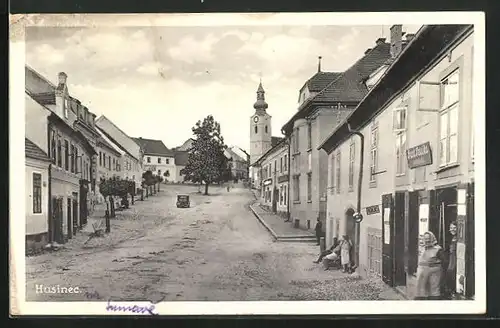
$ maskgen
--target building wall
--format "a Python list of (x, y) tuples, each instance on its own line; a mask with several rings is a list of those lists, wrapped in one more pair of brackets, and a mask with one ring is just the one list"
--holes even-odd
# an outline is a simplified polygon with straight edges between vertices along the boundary
[[(328, 174), (328, 156), (321, 150), (317, 150), (318, 147), (350, 111), (346, 109), (319, 108), (309, 121), (302, 119), (295, 121), (294, 130), (291, 136), (292, 140), (298, 134), (299, 142), (298, 149), (298, 153), (294, 154), (293, 146), (291, 151), (292, 161), (292, 176), (299, 174), (300, 194), (299, 200), (295, 200), (294, 195), (294, 180), (291, 176), (291, 191), (292, 195), (291, 212), (291, 216), (293, 220), (300, 220), (299, 225), (303, 228), (307, 228), (309, 219), (309, 227), (313, 230), (315, 221), (319, 217), (325, 227), (327, 208), (327, 183), (322, 177)], [(308, 173), (311, 173), (311, 201), (308, 200)], [(311, 148), (308, 144), (308, 122), (311, 122)]]
[[(360, 225), (360, 247), (359, 251), (360, 273), (364, 275), (369, 273), (369, 262), (368, 253), (369, 235), (382, 236), (382, 214), (381, 197), (385, 194), (392, 194), (396, 191), (430, 190), (440, 186), (473, 181), (472, 139), (472, 55), (473, 39), (471, 35), (453, 49), (450, 56), (441, 58), (417, 79), (417, 81), (400, 92), (365, 126), (361, 130), (365, 137), (364, 167), (362, 193), (362, 212), (364, 219)], [(337, 149), (341, 151), (341, 186), (338, 192), (336, 174), (334, 177), (332, 189), (332, 161), (337, 155), (337, 150), (329, 154), (328, 173), (329, 192), (328, 202), (327, 245), (331, 245), (332, 236), (341, 236), (348, 231), (349, 224), (345, 217), (346, 210), (350, 207), (356, 210), (357, 192), (356, 194), (359, 169), (359, 137), (353, 136), (341, 144)], [(440, 151), (439, 147), (440, 131), (439, 117), (440, 87), (431, 85), (421, 86), (418, 81), (438, 83), (458, 66), (461, 70), (460, 87), (460, 102), (458, 122), (458, 163), (440, 172), (439, 161)], [(404, 174), (397, 174), (396, 139), (393, 122), (394, 109), (404, 104), (407, 105), (406, 147), (402, 149)], [(430, 142), (433, 160), (431, 165), (409, 169), (406, 154), (407, 149), (426, 142)], [(373, 126), (378, 126), (378, 157), (375, 182), (370, 182), (370, 154), (371, 132)], [(355, 142), (354, 187), (352, 191), (348, 190), (349, 170), (349, 152), (352, 137)], [(407, 276), (408, 297), (411, 297), (415, 280), (414, 276)], [(379, 205), (379, 213), (368, 215), (365, 207)], [(431, 109), (435, 112), (424, 112), (417, 109)], [(378, 259), (381, 263), (381, 251)]]
[[(280, 183), (278, 179), (281, 177), (286, 178), (288, 177), (288, 162), (285, 169), (285, 165), (281, 166), (281, 162), (285, 160), (285, 155), (288, 159), (288, 147), (285, 143), (273, 150), (262, 162), (261, 165), (262, 171), (268, 170), (262, 173), (262, 182), (272, 180), (271, 184), (261, 187), (263, 188), (260, 196), (261, 205), (268, 206), (271, 210), (274, 199), (274, 195), (273, 191), (276, 187), (278, 191), (278, 198), (276, 199), (277, 207), (277, 211), (283, 215), (287, 213), (288, 194), (290, 193), (286, 189), (286, 203), (283, 199), (280, 203), (283, 190), (284, 187), (288, 188), (288, 181), (284, 181)], [(269, 164), (271, 167), (271, 175), (269, 175)]]
[[(145, 154), (143, 161), (143, 172), (147, 172), (145, 171), (150, 170), (154, 173), (152, 174), (158, 174), (160, 170), (161, 177), (167, 170), (169, 173), (168, 181), (180, 181), (178, 177), (178, 171), (175, 165), (175, 161), (174, 156), (159, 156), (155, 155)], [(148, 163), (148, 158), (150, 158), (150, 163)], [(158, 159), (160, 159), (161, 163), (158, 163)]]
[[(29, 252), (39, 249), (48, 243), (48, 202), (49, 198), (48, 185), (48, 171), (49, 163), (33, 159), (26, 158), (25, 166), (26, 208), (26, 220), (25, 224), (26, 228), (26, 251)], [(33, 173), (37, 173), (41, 174), (41, 213), (34, 213), (33, 202)]]
[(110, 121), (106, 118), (101, 116), (96, 121), (96, 125), (108, 134), (121, 145), (131, 154), (138, 159), (141, 160), (141, 156), (140, 147), (136, 142), (123, 132)]
[(47, 118), (50, 113), (48, 110), (35, 101), (29, 96), (25, 93), (25, 136), (43, 150), (47, 153), (48, 145)]

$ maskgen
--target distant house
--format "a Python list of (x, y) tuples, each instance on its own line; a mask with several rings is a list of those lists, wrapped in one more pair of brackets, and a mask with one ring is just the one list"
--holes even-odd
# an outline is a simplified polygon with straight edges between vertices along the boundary
[(179, 151), (189, 151), (190, 147), (191, 148), (194, 141), (194, 139), (192, 138), (190, 138), (184, 142), (181, 146), (177, 147), (176, 147), (172, 150)]
[(185, 151), (175, 151), (175, 162), (176, 170), (175, 181), (168, 177), (168, 181), (178, 182), (182, 182), (184, 181), (184, 177), (181, 173), (181, 171), (187, 164), (189, 156), (189, 152)]
[(231, 168), (232, 176), (237, 179), (248, 179), (248, 160), (246, 154), (241, 154), (241, 150), (237, 147), (228, 147), (224, 152), (225, 156), (231, 161)]
[(49, 242), (49, 230), (48, 225), (49, 213), (48, 209), (49, 195), (48, 181), (49, 177), (49, 168), (51, 161), (46, 152), (29, 139), (25, 137), (25, 173), (26, 195), (26, 252), (28, 253), (39, 250)]
[(143, 149), (144, 156), (143, 159), (143, 172), (150, 171), (154, 174), (167, 178), (168, 181), (177, 181), (177, 172), (175, 162), (175, 152), (167, 148), (164, 143), (160, 140), (148, 139), (140, 137), (132, 139)]

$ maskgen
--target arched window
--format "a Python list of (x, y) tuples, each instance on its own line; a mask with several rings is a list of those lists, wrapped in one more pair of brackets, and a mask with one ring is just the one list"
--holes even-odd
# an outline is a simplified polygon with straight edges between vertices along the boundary
[(265, 129), (265, 133), (268, 133), (268, 127), (266, 124)]
[(256, 125), (254, 128), (256, 135), (258, 132), (258, 128)]

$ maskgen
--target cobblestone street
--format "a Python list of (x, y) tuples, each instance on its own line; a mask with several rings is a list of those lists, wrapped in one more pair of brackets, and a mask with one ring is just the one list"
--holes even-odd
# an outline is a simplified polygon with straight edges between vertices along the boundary
[[(26, 301), (114, 300), (183, 301), (208, 300), (212, 301), (263, 300), (365, 300), (399, 297), (377, 280), (364, 280), (336, 271), (324, 271), (321, 265), (313, 263), (318, 253), (318, 247), (313, 243), (285, 243), (275, 242), (267, 230), (262, 226), (249, 209), (249, 205), (255, 201), (251, 191), (236, 187), (228, 193), (225, 188), (211, 187), (209, 197), (197, 193), (197, 187), (177, 185), (162, 185), (162, 191), (142, 201), (138, 201), (130, 209), (117, 213), (117, 217), (111, 220), (111, 233), (104, 237), (92, 239), (85, 244), (89, 234), (82, 233), (65, 245), (64, 249), (27, 258), (26, 269)], [(37, 293), (36, 285), (68, 287), (79, 287), (80, 293), (72, 294)], [(174, 206), (177, 193), (189, 193), (191, 197), (191, 208), (179, 209)]]

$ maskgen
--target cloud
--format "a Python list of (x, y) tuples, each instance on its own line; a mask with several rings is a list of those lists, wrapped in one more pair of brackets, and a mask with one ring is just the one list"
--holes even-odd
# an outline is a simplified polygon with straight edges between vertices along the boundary
[(48, 44), (44, 43), (35, 48), (33, 56), (37, 57), (38, 58), (43, 58), (46, 64), (52, 66), (52, 65), (56, 65), (61, 63), (64, 62), (65, 58), (64, 53), (58, 49), (56, 49), (52, 46)]
[(147, 75), (153, 76), (158, 75), (162, 76), (168, 70), (168, 66), (161, 64), (158, 62), (147, 62), (138, 67), (136, 71), (142, 74)]
[(198, 41), (192, 36), (187, 36), (180, 40), (180, 42), (175, 46), (168, 49), (168, 53), (172, 59), (188, 63), (203, 62), (209, 62), (214, 59), (212, 52), (212, 47), (219, 39), (212, 34), (208, 34), (202, 41)]

